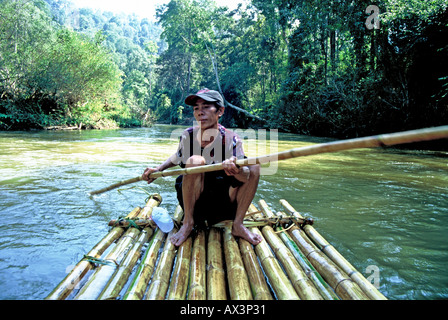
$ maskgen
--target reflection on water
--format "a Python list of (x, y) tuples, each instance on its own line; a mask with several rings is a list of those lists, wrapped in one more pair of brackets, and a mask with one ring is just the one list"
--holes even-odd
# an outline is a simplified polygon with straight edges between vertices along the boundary
[[(0, 133), (0, 211), (2, 222), (0, 226), (0, 299), (43, 299), (64, 277), (67, 269), (78, 262), (106, 233), (108, 221), (124, 215), (137, 206), (143, 205), (146, 195), (141, 188), (150, 193), (160, 193), (163, 198), (162, 206), (173, 212), (177, 201), (173, 191), (174, 177), (161, 178), (149, 186), (142, 183), (130, 190), (112, 191), (91, 198), (87, 193), (118, 181), (140, 175), (145, 167), (157, 165), (175, 151), (178, 142), (171, 132), (180, 127), (158, 125), (152, 128), (93, 131)], [(277, 201), (282, 198), (287, 199), (301, 214), (315, 217), (317, 229), (361, 272), (367, 277), (366, 268), (372, 264), (380, 268), (380, 291), (391, 299), (448, 299), (448, 244), (446, 235), (448, 230), (448, 154), (419, 151), (403, 151), (391, 149), (368, 149), (305, 157), (279, 162), (275, 174), (262, 176), (256, 200), (263, 198), (276, 210), (283, 210)], [(288, 134), (279, 134), (277, 149), (281, 151), (327, 140)], [(259, 153), (252, 156), (271, 153), (270, 147), (265, 148), (263, 141), (245, 141), (246, 150)]]

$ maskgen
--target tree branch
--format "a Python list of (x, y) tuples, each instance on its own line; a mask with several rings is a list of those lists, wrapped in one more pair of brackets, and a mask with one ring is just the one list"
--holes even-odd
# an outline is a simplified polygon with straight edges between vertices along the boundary
[(212, 65), (216, 78), (218, 89), (222, 96), (226, 105), (238, 111), (243, 113), (249, 117), (265, 122), (266, 120), (254, 115), (247, 111), (232, 104), (225, 99), (220, 83), (215, 56), (213, 55), (206, 42), (205, 43), (206, 47), (209, 53), (212, 64)]

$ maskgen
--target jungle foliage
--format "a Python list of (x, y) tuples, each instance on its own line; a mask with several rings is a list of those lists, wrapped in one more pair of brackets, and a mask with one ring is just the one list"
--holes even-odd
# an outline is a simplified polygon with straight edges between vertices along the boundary
[[(156, 88), (173, 104), (169, 119), (167, 114), (163, 117), (171, 122), (178, 120), (177, 115), (186, 95), (202, 87), (220, 88), (229, 102), (266, 120), (261, 123), (229, 107), (224, 122), (231, 126), (261, 125), (296, 133), (343, 138), (446, 124), (448, 119), (448, 65), (446, 61), (448, 57), (448, 23), (447, 0), (422, 1), (380, 0), (372, 7), (370, 1), (334, 0), (252, 0), (247, 7), (242, 6), (233, 11), (211, 5), (209, 1), (173, 0), (158, 10), (158, 20), (163, 28), (162, 38), (169, 44), (158, 60), (159, 76)], [(190, 108), (182, 109), (184, 119), (192, 116)]]
[(0, 15), (0, 129), (6, 130), (55, 127), (104, 128), (149, 125), (154, 121), (153, 116), (149, 112), (150, 92), (154, 82), (154, 67), (160, 30), (147, 20), (141, 20), (131, 16), (118, 17), (108, 12), (94, 12), (89, 9), (75, 9), (70, 1), (60, 0), (37, 1), (23, 0), (0, 0), (2, 8)]
[(186, 96), (204, 87), (220, 90), (229, 104), (223, 122), (225, 126), (238, 127), (257, 126), (310, 135), (345, 138), (446, 124), (448, 119), (448, 13), (446, 0), (379, 0), (374, 3), (366, 0), (248, 0), (234, 11), (209, 0), (172, 0), (158, 8), (155, 22), (132, 15), (120, 15), (87, 9), (76, 9), (66, 0), (27, 1), (23, 0), (0, 0), (3, 9), (0, 15), (0, 128), (5, 129), (48, 126), (59, 124), (94, 127), (99, 123), (122, 126), (150, 124), (154, 122), (192, 124), (192, 110), (183, 103)]

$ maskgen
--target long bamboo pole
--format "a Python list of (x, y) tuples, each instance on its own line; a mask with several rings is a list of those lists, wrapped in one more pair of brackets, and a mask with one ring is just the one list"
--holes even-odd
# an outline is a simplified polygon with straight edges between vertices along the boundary
[(126, 232), (119, 240), (114, 248), (104, 259), (104, 261), (109, 263), (99, 266), (74, 298), (76, 300), (96, 300), (118, 267), (119, 264), (132, 246), (140, 231), (134, 228), (129, 228)]
[[(243, 260), (247, 273), (251, 287), (254, 300), (273, 300), (273, 298), (263, 272), (252, 244), (245, 240), (241, 238), (239, 240), (239, 246)], [(253, 220), (253, 216), (259, 212), (255, 205), (251, 204), (248, 209), (246, 219), (250, 219)]]
[[(178, 232), (178, 228), (174, 227), (170, 232), (166, 238), (163, 250), (160, 256), (157, 266), (145, 297), (146, 300), (164, 300), (169, 286), (170, 278), (174, 261), (176, 254), (176, 246), (171, 242), (171, 238)], [(182, 219), (183, 213), (183, 211), (181, 216), (180, 214), (178, 222)]]
[(126, 255), (122, 262), (109, 281), (106, 286), (103, 290), (98, 299), (101, 300), (114, 300), (118, 299), (119, 295), (126, 283), (131, 274), (133, 269), (141, 255), (141, 250), (143, 246), (149, 239), (153, 233), (153, 229), (147, 226), (140, 234), (138, 239), (133, 246)]
[[(300, 250), (295, 243), (291, 238), (287, 232), (281, 231), (283, 227), (277, 227), (276, 230), (280, 231), (279, 235), (292, 254), (296, 259), (300, 266), (303, 270), (305, 274), (314, 284), (323, 298), (329, 300), (337, 300), (339, 299), (331, 290), (329, 286), (313, 266), (307, 259)], [(268, 217), (272, 217), (274, 214), (270, 208), (264, 200), (260, 200), (259, 203), (262, 212)], [(298, 217), (294, 215), (296, 223), (302, 224), (306, 223), (307, 219), (298, 219)], [(283, 221), (280, 218), (279, 222)], [(283, 213), (282, 216), (286, 216)], [(278, 214), (275, 216), (279, 216)], [(275, 246), (276, 248), (279, 246)]]
[(317, 271), (312, 265), (306, 258), (289, 235), (282, 227), (277, 227), (276, 229), (279, 233), (280, 237), (296, 259), (306, 274), (314, 284), (322, 296), (326, 300), (340, 300), (330, 287), (323, 279)]
[[(93, 300), (98, 298), (102, 291), (125, 257), (127, 253), (132, 247), (140, 233), (139, 229), (133, 228), (129, 228), (125, 233), (118, 241), (114, 248), (110, 251), (104, 259), (104, 261), (109, 263), (100, 266), (95, 271), (84, 286), (80, 290), (74, 299), (77, 300)], [(147, 218), (145, 213), (153, 211), (151, 208), (159, 205), (161, 197), (151, 197), (146, 204), (145, 208), (140, 211), (137, 218)]]
[(255, 251), (251, 243), (241, 238), (239, 240), (239, 246), (245, 267), (247, 271), (248, 278), (251, 286), (254, 300), (273, 300), (272, 296), (270, 292), (260, 265), (257, 258)]
[[(94, 264), (85, 259), (82, 259), (61, 282), (45, 299), (48, 300), (62, 300), (68, 297), (72, 291), (76, 288), (84, 277), (94, 266)], [(120, 227), (115, 227), (109, 231), (109, 233), (86, 255), (95, 258), (100, 258), (104, 251), (122, 235), (125, 230)], [(136, 217), (142, 209), (137, 207), (126, 216), (127, 219), (132, 219)]]
[(221, 230), (217, 228), (211, 228), (208, 236), (207, 253), (207, 300), (227, 300), (226, 287), (223, 252), (222, 251), (222, 237)]
[(158, 255), (159, 250), (166, 236), (167, 235), (158, 228), (155, 234), (150, 241), (149, 247), (146, 251), (141, 263), (137, 269), (136, 274), (122, 300), (142, 300), (143, 297), (151, 276), (154, 270), (154, 268)]
[[(261, 242), (255, 246), (255, 251), (260, 261), (261, 265), (278, 300), (300, 300), (300, 298), (286, 274), (283, 270), (280, 264), (273, 254), (273, 250), (267, 242), (259, 228), (253, 227), (249, 229), (250, 231), (257, 234), (263, 238)], [(252, 219), (257, 219), (262, 216), (261, 212), (252, 215)], [(252, 209), (252, 203), (249, 209)]]
[(199, 230), (194, 241), (193, 246), (191, 260), (189, 290), (187, 300), (205, 300), (207, 296), (206, 293), (206, 238), (204, 230)]
[(319, 249), (308, 237), (303, 230), (295, 226), (289, 230), (289, 233), (300, 249), (305, 254), (307, 258), (326, 281), (334, 290), (339, 297), (344, 300), (369, 300), (367, 296), (358, 285), (329, 258), (323, 253)]
[[(157, 229), (156, 233), (150, 243), (149, 247), (146, 251), (144, 256), (128, 289), (124, 296), (123, 300), (142, 300), (151, 277), (153, 274), (159, 253), (159, 250), (162, 246), (163, 242), (167, 237), (166, 233), (164, 233), (159, 229)], [(179, 223), (183, 216), (182, 208), (178, 205), (173, 215), (173, 220)]]
[(276, 233), (272, 227), (267, 226), (262, 229), (263, 235), (270, 245), (274, 252), (276, 257), (280, 261), (284, 268), (297, 293), (302, 300), (324, 300), (315, 286), (302, 269), (297, 261), (289, 250)]
[[(327, 153), (336, 152), (353, 149), (364, 148), (370, 148), (426, 141), (448, 138), (448, 125), (438, 127), (421, 129), (402, 132), (378, 135), (319, 144), (303, 147), (268, 155), (237, 160), (236, 164), (240, 166), (245, 166), (258, 164), (262, 164), (299, 157)], [(180, 169), (151, 173), (150, 178), (156, 178), (179, 175), (184, 175), (202, 173), (223, 170), (223, 163)], [(97, 195), (112, 190), (121, 186), (138, 182), (143, 180), (141, 176), (121, 181), (104, 188), (90, 192), (90, 195)]]
[[(387, 298), (376, 288), (337, 251), (331, 244), (326, 241), (322, 235), (312, 226), (306, 224), (303, 228), (308, 237), (316, 243), (327, 256), (347, 274), (349, 275), (351, 279), (359, 285), (362, 290), (366, 293), (369, 298), (376, 300), (387, 300)], [(281, 198), (280, 202), (283, 206), (290, 214), (301, 218), (301, 215), (285, 200)]]
[(192, 243), (193, 241), (190, 235), (179, 247), (174, 268), (173, 269), (173, 274), (170, 283), (167, 296), (167, 300), (185, 300), (189, 282), (190, 270), (190, 265), (192, 249)]
[(230, 295), (230, 300), (253, 300), (253, 298), (248, 277), (246, 272), (238, 245), (234, 237), (231, 233), (231, 227), (229, 227), (224, 229), (224, 252), (227, 269), (227, 276)]
[[(255, 247), (255, 251), (260, 260), (262, 267), (268, 278), (271, 286), (278, 300), (300, 300), (300, 298), (286, 274), (282, 269), (280, 264), (273, 254), (272, 249), (268, 244), (266, 239), (265, 239)], [(250, 228), (251, 232), (258, 234), (259, 236), (263, 236), (261, 232), (258, 228)]]
[[(301, 299), (306, 300), (323, 300), (323, 298), (311, 280), (307, 276), (291, 252), (276, 233), (273, 228), (269, 226), (264, 226), (262, 230), (263, 235), (270, 245), (279, 261), (281, 262), (288, 276)], [(261, 209), (266, 216), (273, 217), (274, 215), (264, 200), (260, 200), (259, 203)]]

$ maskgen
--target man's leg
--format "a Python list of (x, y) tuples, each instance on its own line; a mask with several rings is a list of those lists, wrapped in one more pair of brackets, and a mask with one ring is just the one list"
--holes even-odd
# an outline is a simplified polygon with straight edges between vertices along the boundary
[[(174, 245), (179, 246), (187, 239), (190, 234), (192, 230), (194, 225), (194, 221), (193, 217), (194, 209), (195, 204), (203, 190), (204, 184), (204, 173), (198, 174), (184, 175), (182, 185), (182, 192), (184, 211), (184, 218), (182, 226), (180, 230), (176, 234), (171, 237), (171, 241)], [(192, 156), (187, 160), (186, 167), (187, 168), (193, 167), (205, 164), (205, 159), (200, 156)]]
[(241, 186), (237, 188), (231, 188), (230, 192), (230, 196), (233, 201), (237, 200), (237, 206), (236, 215), (233, 224), (232, 234), (235, 236), (240, 237), (246, 240), (255, 245), (261, 242), (262, 238), (258, 235), (249, 231), (243, 224), (243, 221), (247, 211), (255, 195), (258, 186), (260, 174), (260, 165), (254, 165), (249, 167), (250, 171), (249, 180)]

